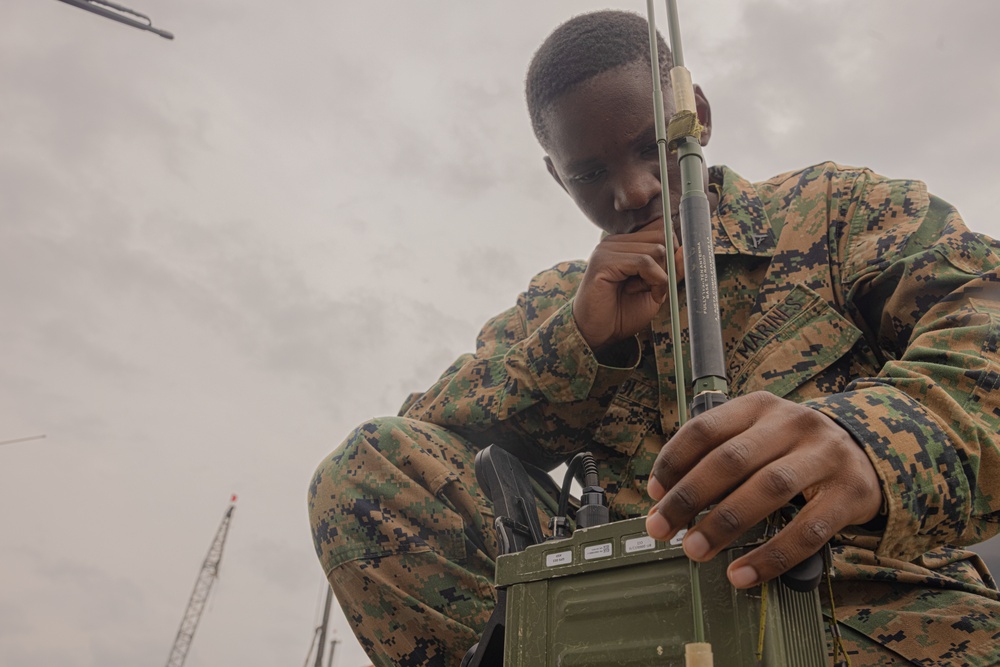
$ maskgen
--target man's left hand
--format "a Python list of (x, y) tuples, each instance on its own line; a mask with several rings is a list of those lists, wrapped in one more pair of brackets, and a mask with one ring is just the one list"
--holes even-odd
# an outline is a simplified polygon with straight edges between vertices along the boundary
[(735, 588), (748, 588), (778, 576), (819, 550), (837, 532), (846, 526), (863, 524), (877, 517), (883, 500), (879, 479), (865, 452), (841, 426), (822, 413), (764, 392), (758, 392), (733, 399), (689, 421), (663, 446), (654, 465), (648, 486), (649, 495), (657, 502), (646, 521), (647, 532), (656, 539), (668, 540), (712, 503), (719, 502), (700, 522), (686, 533), (683, 543), (686, 554), (695, 561), (708, 561), (740, 535), (800, 494), (806, 502), (794, 519), (773, 538), (729, 566), (727, 574)]

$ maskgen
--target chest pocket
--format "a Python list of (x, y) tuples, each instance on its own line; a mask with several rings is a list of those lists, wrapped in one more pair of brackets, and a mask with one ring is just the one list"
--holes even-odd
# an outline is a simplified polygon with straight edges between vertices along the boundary
[(659, 397), (658, 390), (652, 379), (645, 374), (637, 371), (623, 384), (609, 407), (595, 433), (595, 441), (615, 451), (629, 456), (633, 455), (645, 434), (659, 423)]
[[(765, 312), (745, 334), (730, 355), (728, 367), (732, 395), (741, 395), (762, 389), (783, 398), (802, 386), (801, 399), (830, 392), (822, 387), (803, 386), (847, 354), (862, 335), (860, 330), (828, 304), (824, 298), (804, 285), (799, 284), (780, 302)], [(826, 373), (822, 384), (827, 385)]]

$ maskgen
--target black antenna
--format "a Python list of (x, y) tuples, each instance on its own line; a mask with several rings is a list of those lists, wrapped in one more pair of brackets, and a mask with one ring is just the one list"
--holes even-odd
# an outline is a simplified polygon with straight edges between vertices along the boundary
[(61, 1), (79, 8), (119, 22), (143, 30), (148, 31), (170, 40), (174, 39), (174, 34), (153, 27), (151, 19), (145, 15), (107, 0), (61, 0)]

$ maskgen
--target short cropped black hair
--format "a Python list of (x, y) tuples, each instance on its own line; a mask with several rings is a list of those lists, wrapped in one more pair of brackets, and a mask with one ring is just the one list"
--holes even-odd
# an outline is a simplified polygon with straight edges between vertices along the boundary
[[(574, 17), (556, 28), (536, 51), (529, 66), (526, 78), (526, 100), (534, 132), (541, 145), (546, 148), (548, 139), (543, 120), (543, 113), (550, 104), (575, 86), (601, 73), (641, 60), (650, 63), (648, 22), (644, 17), (630, 12), (610, 10), (603, 10)], [(667, 83), (668, 72), (672, 65), (671, 53), (664, 39), (658, 33), (658, 51), (662, 80)]]

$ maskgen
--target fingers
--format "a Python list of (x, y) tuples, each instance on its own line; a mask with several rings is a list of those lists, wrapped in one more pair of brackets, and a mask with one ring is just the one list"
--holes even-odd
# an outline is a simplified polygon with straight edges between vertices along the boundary
[[(608, 283), (617, 287), (622, 284), (627, 288), (627, 293), (635, 293), (641, 291), (649, 291), (658, 304), (665, 300), (668, 290), (668, 276), (663, 264), (664, 252), (663, 246), (652, 244), (637, 244), (639, 251), (605, 253), (600, 259), (596, 269), (595, 281)], [(641, 288), (637, 289), (633, 279), (637, 277), (641, 280)]]
[[(651, 222), (635, 233), (606, 236), (597, 246), (591, 256), (582, 282), (574, 298), (573, 311), (577, 326), (587, 344), (596, 352), (605, 346), (633, 335), (646, 326), (667, 299), (670, 289), (667, 268), (668, 257), (664, 240), (663, 220)], [(683, 255), (679, 251), (674, 253), (673, 267), (683, 267)]]
[[(657, 265), (667, 270), (666, 259), (666, 247), (660, 243), (649, 243), (634, 241), (618, 242), (607, 247), (613, 248), (614, 254), (609, 254), (609, 257), (620, 257), (619, 253), (646, 254), (653, 258)], [(674, 267), (678, 281), (682, 281), (685, 275), (683, 251), (675, 242), (675, 250), (673, 259)], [(665, 289), (669, 289), (669, 278), (665, 278), (663, 285)], [(653, 288), (657, 292), (660, 285), (658, 282)], [(658, 299), (659, 304), (663, 302), (664, 298)], [(662, 240), (662, 233), (658, 236)], [(669, 275), (664, 272), (664, 276)], [(628, 235), (631, 237), (636, 235)]]
[(661, 243), (630, 240), (610, 243), (606, 241), (594, 254), (590, 262), (596, 262), (600, 265), (605, 264), (614, 264), (623, 257), (630, 255), (643, 255), (651, 257), (659, 266), (665, 267), (666, 247)]
[[(665, 230), (661, 221), (655, 221), (633, 233), (625, 234), (609, 235), (602, 240), (600, 245), (617, 248), (622, 245), (631, 244), (655, 244), (663, 247), (663, 254), (666, 255)], [(683, 256), (680, 251), (680, 241), (675, 233), (671, 231), (675, 257), (680, 259), (680, 264), (683, 265)]]
[(647, 522), (648, 533), (658, 539), (669, 540), (677, 530), (688, 525), (703, 510), (733, 491), (697, 525), (708, 539), (704, 549), (695, 549), (688, 555), (697, 560), (710, 558), (749, 528), (785, 504), (802, 490), (799, 482), (812, 483), (815, 475), (805, 476), (801, 466), (786, 457), (792, 445), (778, 433), (765, 427), (757, 427), (737, 435), (711, 451), (665, 493)]
[[(759, 419), (770, 399), (779, 400), (769, 394), (760, 392), (734, 399), (689, 421), (662, 448), (653, 466), (648, 484), (648, 493), (654, 500), (658, 500), (699, 462), (720, 445), (750, 429)], [(739, 459), (741, 454), (751, 449), (758, 449), (757, 445), (744, 439), (743, 444), (735, 442), (726, 455)]]
[(793, 521), (766, 544), (734, 562), (728, 570), (732, 585), (744, 588), (778, 576), (819, 550), (822, 545), (845, 526), (863, 523), (876, 516), (883, 498), (878, 476), (868, 456), (847, 431), (821, 412), (766, 394), (753, 394), (733, 400), (691, 421), (662, 449), (649, 484), (650, 495), (659, 499), (646, 520), (647, 532), (656, 539), (668, 540), (714, 502), (719, 503), (686, 533), (683, 545), (688, 556), (697, 562), (711, 559), (756, 524), (800, 495), (806, 503)]
[[(783, 459), (794, 447), (797, 433), (784, 427), (782, 419), (766, 419), (759, 423), (762, 412), (760, 404), (771, 401), (767, 396), (750, 395), (730, 402), (701, 415), (687, 424), (660, 451), (649, 483), (650, 495), (660, 500), (647, 520), (647, 532), (655, 538), (667, 540), (709, 506), (729, 494), (720, 506), (702, 522), (712, 519), (707, 525), (720, 525), (708, 542), (692, 534), (690, 557), (697, 559), (709, 558), (751, 526), (784, 504), (802, 490), (793, 474), (798, 474), (798, 467)], [(762, 490), (761, 479), (769, 483)]]
[(604, 346), (633, 335), (647, 325), (666, 299), (669, 291), (668, 276), (662, 262), (665, 250), (660, 244), (618, 244), (619, 249), (623, 247), (631, 252), (620, 252), (612, 246), (599, 246), (592, 255), (582, 282), (574, 298), (573, 313), (578, 329), (586, 342), (596, 353)]
[(607, 236), (603, 242), (614, 242), (620, 240), (637, 240), (664, 243), (665, 233), (665, 228), (662, 217), (650, 222), (633, 232), (620, 234), (612, 234)]
[(764, 466), (711, 510), (685, 537), (684, 545), (686, 554), (694, 560), (702, 561), (711, 559), (745, 532), (774, 512), (787, 504), (804, 489), (822, 480), (824, 470), (806, 455), (797, 453), (771, 462)]
[(820, 550), (844, 525), (837, 512), (837, 503), (809, 503), (781, 531), (764, 544), (730, 564), (726, 574), (735, 588), (748, 588), (777, 577)]

